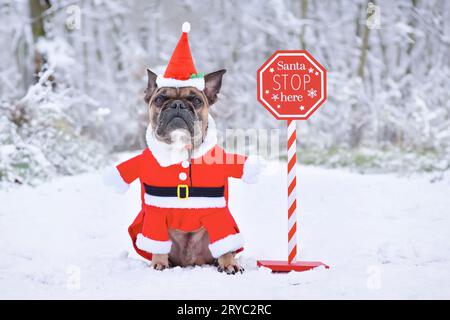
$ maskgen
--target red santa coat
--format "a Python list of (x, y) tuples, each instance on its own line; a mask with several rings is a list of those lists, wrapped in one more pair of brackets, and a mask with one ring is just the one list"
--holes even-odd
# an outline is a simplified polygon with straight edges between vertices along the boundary
[[(209, 248), (215, 259), (228, 252), (241, 251), (243, 246), (243, 240), (238, 227), (228, 208), (228, 177), (241, 178), (251, 183), (256, 171), (256, 164), (249, 160), (244, 156), (226, 153), (217, 143), (214, 121), (210, 117), (208, 131), (203, 143), (194, 153), (190, 161), (187, 160), (187, 153), (170, 151), (170, 146), (164, 144), (155, 139), (151, 130), (147, 130), (147, 141), (148, 147), (140, 154), (118, 165), (115, 178), (117, 188), (127, 189), (128, 185), (137, 179), (140, 180), (142, 209), (128, 229), (135, 250), (146, 259), (151, 259), (153, 253), (169, 253), (172, 245), (168, 232), (168, 228), (186, 231), (195, 231), (202, 227), (208, 232), (210, 243)], [(156, 196), (145, 192), (145, 185), (157, 187), (224, 187), (224, 197), (188, 197), (184, 199), (177, 197)]]

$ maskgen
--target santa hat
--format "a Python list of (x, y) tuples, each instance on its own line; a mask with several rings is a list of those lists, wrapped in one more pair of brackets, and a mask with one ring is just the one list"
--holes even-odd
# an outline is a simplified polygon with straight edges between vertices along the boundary
[(182, 34), (177, 45), (174, 50), (171, 58), (166, 68), (164, 75), (158, 75), (156, 81), (158, 87), (194, 87), (200, 90), (204, 90), (205, 84), (203, 74), (198, 74), (195, 67), (192, 57), (188, 40), (188, 34), (190, 30), (190, 22), (184, 22), (182, 26)]

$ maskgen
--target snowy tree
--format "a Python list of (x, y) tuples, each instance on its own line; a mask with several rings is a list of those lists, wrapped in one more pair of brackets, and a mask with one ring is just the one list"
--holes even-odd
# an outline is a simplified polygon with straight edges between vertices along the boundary
[[(384, 170), (447, 170), (450, 166), (450, 54), (450, 4), (443, 0), (355, 1), (333, 0), (233, 1), (179, 0), (160, 1), (82, 0), (0, 0), (0, 59), (0, 135), (2, 144), (0, 180), (30, 181), (37, 177), (78, 172), (100, 163), (101, 155), (113, 151), (129, 150), (143, 147), (148, 111), (143, 99), (147, 67), (161, 73), (178, 39), (182, 22), (189, 19), (192, 25), (190, 40), (197, 69), (204, 73), (226, 67), (221, 100), (210, 110), (218, 119), (219, 128), (279, 128), (284, 133), (285, 124), (275, 119), (256, 102), (256, 70), (277, 49), (307, 49), (328, 71), (328, 100), (310, 120), (299, 125), (301, 161), (330, 165), (346, 165), (364, 168), (378, 167)], [(27, 171), (23, 167), (32, 167), (41, 162), (43, 170)], [(15, 159), (29, 159), (29, 165), (15, 165)], [(73, 159), (71, 163), (57, 159)]]

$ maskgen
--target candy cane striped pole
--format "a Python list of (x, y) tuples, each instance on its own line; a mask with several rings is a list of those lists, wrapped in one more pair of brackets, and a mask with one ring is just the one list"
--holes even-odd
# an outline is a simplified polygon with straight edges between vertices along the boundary
[(297, 160), (296, 151), (296, 120), (287, 120), (287, 142), (288, 164), (288, 197), (287, 195), (288, 203), (288, 260), (289, 264), (296, 261), (297, 249), (297, 217), (296, 213), (297, 209), (296, 177), (296, 164)]

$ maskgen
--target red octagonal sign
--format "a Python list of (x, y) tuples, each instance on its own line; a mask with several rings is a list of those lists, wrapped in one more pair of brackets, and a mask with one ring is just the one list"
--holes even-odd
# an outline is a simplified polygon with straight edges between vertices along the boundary
[(279, 120), (305, 120), (309, 118), (311, 114), (321, 106), (326, 99), (326, 69), (321, 65), (305, 50), (278, 50), (258, 69), (257, 76), (257, 100)]

